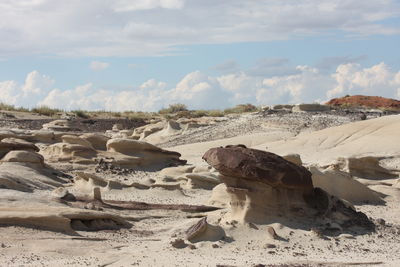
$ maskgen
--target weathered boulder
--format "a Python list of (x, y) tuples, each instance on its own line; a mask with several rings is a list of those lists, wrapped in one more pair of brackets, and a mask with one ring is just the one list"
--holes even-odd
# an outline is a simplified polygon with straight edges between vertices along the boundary
[(43, 156), (35, 152), (30, 151), (16, 150), (15, 151), (11, 151), (6, 154), (0, 161), (1, 162), (19, 162), (37, 164), (44, 165), (44, 160)]
[(217, 170), (223, 175), (243, 179), (255, 181), (267, 184), (273, 187), (280, 188), (307, 190), (311, 190), (313, 186), (310, 172), (305, 168), (288, 161), (277, 155), (269, 152), (246, 148), (242, 146), (230, 146), (223, 148), (213, 148), (209, 150), (204, 154), (203, 159)]
[(158, 170), (168, 167), (177, 166), (186, 164), (186, 161), (179, 159), (181, 155), (176, 152), (164, 150), (147, 142), (130, 139), (110, 139), (107, 143), (106, 147), (108, 152), (120, 153), (120, 157), (114, 154), (115, 161), (114, 162), (115, 164), (120, 165), (124, 167), (134, 167)]

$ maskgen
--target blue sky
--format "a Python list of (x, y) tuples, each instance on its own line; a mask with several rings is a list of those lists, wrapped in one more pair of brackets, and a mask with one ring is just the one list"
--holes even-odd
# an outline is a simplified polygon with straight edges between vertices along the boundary
[(265, 105), (281, 103), (321, 102), (330, 98), (350, 94), (380, 95), (393, 98), (400, 97), (400, 3), (393, 0), (367, 1), (259, 0), (196, 0), (88, 0), (84, 2), (76, 0), (65, 1), (47, 0), (0, 0), (0, 15), (3, 19), (0, 24), (0, 101), (18, 106), (46, 105), (66, 109), (90, 109), (155, 111), (172, 103), (185, 103), (191, 108), (224, 108), (242, 103)]

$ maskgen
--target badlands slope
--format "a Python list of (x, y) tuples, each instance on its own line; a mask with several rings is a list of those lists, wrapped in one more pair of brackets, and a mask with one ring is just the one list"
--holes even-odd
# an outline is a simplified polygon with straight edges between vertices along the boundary
[(42, 130), (3, 129), (0, 133), (0, 232), (0, 266), (284, 266), (399, 266), (400, 244), (400, 152), (400, 117), (396, 115), (357, 121), (348, 116), (320, 113), (284, 114), (247, 114), (236, 117), (162, 121), (134, 129), (126, 129), (116, 126), (104, 133), (85, 133), (73, 130), (69, 121), (58, 121), (45, 125)]

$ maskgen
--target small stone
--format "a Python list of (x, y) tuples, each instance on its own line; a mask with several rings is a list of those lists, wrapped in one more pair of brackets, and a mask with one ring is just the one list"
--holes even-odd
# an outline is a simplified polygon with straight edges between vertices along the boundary
[(213, 245), (212, 243), (212, 248), (220, 248), (220, 246), (219, 245), (214, 243)]
[(174, 240), (169, 243), (173, 246), (171, 247), (177, 248), (179, 249), (184, 248), (188, 246), (184, 241), (183, 239), (176, 239)]
[(265, 244), (264, 248), (276, 248), (276, 245), (272, 244), (268, 244), (270, 243), (266, 244)]
[(191, 244), (189, 244), (188, 247), (193, 250), (193, 249), (197, 249), (197, 247), (195, 245)]
[(188, 240), (192, 240), (197, 237), (203, 233), (207, 230), (207, 225), (208, 225), (207, 221), (207, 217), (204, 217), (195, 224), (189, 228), (186, 232), (186, 236)]
[(379, 218), (378, 220), (377, 218), (377, 223), (380, 225), (385, 226), (386, 224), (385, 220), (381, 218)]

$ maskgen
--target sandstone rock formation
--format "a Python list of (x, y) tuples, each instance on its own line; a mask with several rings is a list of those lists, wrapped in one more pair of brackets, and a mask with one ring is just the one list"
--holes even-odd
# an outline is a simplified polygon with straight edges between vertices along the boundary
[(44, 124), (42, 126), (44, 130), (58, 131), (65, 132), (75, 132), (80, 131), (80, 129), (73, 126), (71, 122), (68, 120), (57, 120)]
[(337, 170), (332, 166), (325, 169), (319, 169), (316, 167), (311, 167), (310, 170), (312, 174), (312, 178), (314, 186), (322, 189), (330, 194), (342, 199), (346, 200), (353, 204), (362, 204), (366, 203), (375, 204), (384, 204), (382, 197), (376, 192), (354, 179), (349, 173)]
[(87, 141), (97, 150), (104, 150), (108, 149), (106, 147), (107, 142), (110, 138), (102, 134), (94, 133), (86, 133), (80, 136), (79, 137)]
[(138, 168), (145, 168), (150, 169), (159, 170), (166, 167), (183, 165), (187, 161), (179, 159), (180, 154), (176, 152), (164, 150), (146, 142), (129, 139), (110, 139), (106, 145), (108, 154), (114, 156), (114, 163), (119, 166), (124, 167), (131, 167), (132, 165)]
[(213, 148), (207, 151), (202, 158), (220, 172), (220, 178), (226, 186), (225, 197), (222, 186), (217, 186), (220, 197), (231, 199), (228, 206), (229, 211), (222, 219), (228, 222), (232, 221), (258, 223), (269, 223), (291, 219), (302, 221), (303, 225), (307, 220), (311, 223), (333, 222), (345, 227), (353, 226), (355, 222), (369, 228), (374, 226), (364, 214), (355, 211), (349, 205), (319, 188), (314, 188), (311, 177), (311, 173), (306, 169), (290, 162), (274, 154), (269, 152), (246, 148), (242, 146), (228, 146), (224, 148)]
[(383, 158), (371, 156), (367, 156), (365, 157), (357, 157), (339, 158), (336, 163), (334, 163), (335, 167), (341, 170), (349, 173), (350, 175), (358, 177), (367, 179), (380, 180), (385, 179), (396, 178), (398, 175), (394, 172), (381, 166), (379, 161)]
[(23, 150), (37, 152), (39, 151), (39, 148), (35, 145), (34, 144), (22, 139), (14, 138), (5, 138), (0, 141), (0, 158), (2, 157), (9, 152), (13, 150)]

